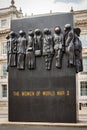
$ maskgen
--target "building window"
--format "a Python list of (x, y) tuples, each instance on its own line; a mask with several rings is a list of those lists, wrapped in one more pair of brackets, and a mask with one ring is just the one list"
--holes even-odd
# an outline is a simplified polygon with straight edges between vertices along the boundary
[(1, 27), (7, 27), (7, 19), (3, 19), (5, 20), (1, 20)]
[(4, 43), (2, 45), (2, 54), (7, 54), (7, 45), (8, 44)]
[(87, 72), (87, 57), (83, 57), (83, 71), (86, 72)]
[(81, 86), (80, 93), (81, 96), (87, 96), (87, 82), (83, 81), (85, 82), (80, 82)]
[(2, 85), (2, 96), (3, 98), (7, 97), (7, 85), (5, 84), (6, 85)]
[(79, 110), (82, 110), (82, 108), (86, 108), (87, 107), (87, 103), (79, 103)]
[(80, 35), (80, 38), (82, 43), (82, 47), (87, 47), (87, 34), (83, 34), (85, 35)]
[(2, 68), (2, 72), (3, 70), (2, 74), (3, 72), (2, 76), (6, 76), (7, 74), (7, 63), (3, 63)]

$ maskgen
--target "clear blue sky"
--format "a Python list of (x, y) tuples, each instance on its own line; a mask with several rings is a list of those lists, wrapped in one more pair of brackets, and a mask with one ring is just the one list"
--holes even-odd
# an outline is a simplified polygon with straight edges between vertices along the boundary
[[(80, 10), (87, 9), (87, 0), (15, 0), (15, 4), (19, 10), (20, 6), (21, 7), (23, 11), (24, 15), (26, 13), (29, 15), (31, 15), (31, 13), (36, 14), (40, 14), (49, 13), (51, 9), (53, 12), (69, 12), (71, 8), (72, 5), (73, 7), (73, 9), (76, 10)], [(0, 8), (8, 7), (10, 4), (11, 0), (0, 0)]]

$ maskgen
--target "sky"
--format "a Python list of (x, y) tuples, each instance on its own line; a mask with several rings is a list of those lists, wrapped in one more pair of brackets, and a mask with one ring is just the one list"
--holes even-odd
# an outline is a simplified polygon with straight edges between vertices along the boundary
[[(53, 13), (56, 12), (69, 12), (72, 6), (75, 11), (78, 10), (80, 10), (87, 9), (87, 0), (14, 0), (15, 2), (15, 6), (16, 4), (17, 9), (20, 9), (21, 6), (24, 16), (25, 14), (29, 15), (33, 14), (34, 15), (39, 14), (50, 13), (50, 11), (51, 9)], [(0, 8), (2, 8), (9, 7), (11, 0), (0, 0)]]

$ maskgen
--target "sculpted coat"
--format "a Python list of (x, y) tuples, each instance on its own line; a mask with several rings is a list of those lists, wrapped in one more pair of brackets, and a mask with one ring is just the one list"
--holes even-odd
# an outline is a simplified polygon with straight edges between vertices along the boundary
[(25, 68), (25, 61), (26, 47), (26, 43), (25, 32), (21, 30), (19, 32), (18, 44), (17, 49), (17, 57), (18, 55), (17, 60), (17, 68), (22, 70), (23, 69)]
[(75, 61), (76, 73), (83, 71), (83, 67), (82, 58), (82, 43), (80, 39), (79, 38), (81, 30), (79, 28), (75, 28), (74, 30), (75, 36), (74, 40), (75, 48), (74, 46), (75, 50)]
[(67, 56), (67, 65), (68, 67), (72, 67), (75, 66), (75, 61), (74, 48), (74, 34), (73, 29), (72, 29), (70, 24), (66, 24), (65, 27), (65, 33), (64, 37), (65, 45), (65, 52)]
[(8, 65), (12, 67), (16, 66), (17, 64), (17, 39), (16, 35), (12, 30), (9, 35), (10, 35), (10, 39), (9, 39), (8, 43), (7, 47), (8, 45), (8, 56), (9, 54), (8, 58), (9, 56), (8, 61)]
[(62, 53), (63, 39), (63, 35), (61, 31), (61, 29), (58, 25), (58, 27), (56, 27), (54, 31), (55, 31), (53, 39), (54, 41), (54, 47), (56, 60), (56, 67), (60, 69), (62, 66)]
[(47, 28), (44, 29), (43, 43), (43, 55), (45, 58), (45, 66), (47, 70), (50, 70), (51, 68), (54, 51), (53, 44), (53, 38), (51, 34), (51, 31)]
[(34, 69), (36, 65), (34, 64), (36, 63), (35, 60), (34, 45), (34, 34), (32, 30), (31, 29), (28, 33), (27, 45), (26, 52), (26, 60), (27, 68), (30, 69)]

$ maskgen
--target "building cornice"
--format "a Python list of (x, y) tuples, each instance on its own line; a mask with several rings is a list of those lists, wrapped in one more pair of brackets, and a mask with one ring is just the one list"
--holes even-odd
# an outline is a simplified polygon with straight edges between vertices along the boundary
[(76, 26), (82, 25), (83, 26), (87, 25), (87, 20), (76, 20), (75, 25)]
[(10, 14), (15, 13), (16, 14), (20, 12), (15, 8), (13, 9), (9, 8), (5, 9), (7, 10), (3, 10), (1, 11), (0, 9), (0, 17), (9, 15)]
[(7, 8), (0, 8), (0, 11), (3, 11), (9, 9), (9, 7), (5, 7)]
[(76, 15), (79, 14), (87, 13), (87, 8), (86, 10), (83, 10), (73, 11), (74, 16), (76, 13)]
[(12, 14), (16, 14), (17, 17), (21, 17), (18, 15), (22, 14), (22, 10), (20, 10), (18, 11), (16, 7), (17, 6), (11, 6), (7, 8), (4, 8), (0, 9), (0, 18), (4, 16), (6, 16)]
[(4, 29), (6, 30), (1, 30), (0, 32), (0, 36), (4, 34), (6, 34), (10, 33), (10, 29)]

